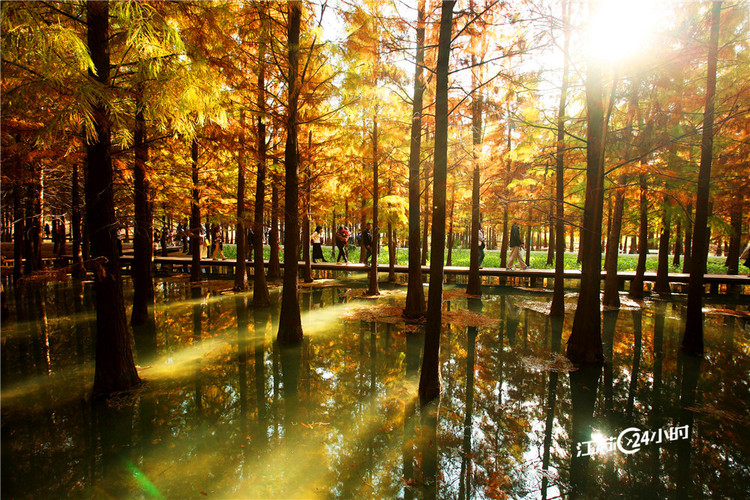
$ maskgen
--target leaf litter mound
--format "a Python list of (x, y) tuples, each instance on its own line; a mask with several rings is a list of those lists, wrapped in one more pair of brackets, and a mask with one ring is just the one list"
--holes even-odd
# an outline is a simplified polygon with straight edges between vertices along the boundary
[[(417, 321), (409, 320), (402, 315), (404, 306), (384, 304), (382, 305), (358, 305), (350, 307), (342, 313), (341, 318), (350, 321), (378, 322), (395, 324), (404, 323), (407, 327), (407, 331), (414, 331), (418, 328), (418, 324), (423, 324), (426, 320), (423, 318)], [(499, 326), (499, 321), (484, 314), (470, 311), (466, 309), (453, 309), (449, 311), (443, 311), (442, 318), (443, 324), (461, 327), (495, 327)]]

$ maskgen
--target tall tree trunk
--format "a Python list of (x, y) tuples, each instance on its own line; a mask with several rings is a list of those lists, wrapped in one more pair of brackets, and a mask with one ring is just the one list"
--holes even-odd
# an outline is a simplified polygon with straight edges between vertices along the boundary
[(711, 168), (713, 151), (713, 134), (716, 82), (720, 17), (722, 2), (718, 0), (712, 4), (712, 10), (708, 60), (705, 110), (704, 115), (696, 204), (695, 226), (691, 257), (693, 261), (688, 287), (687, 298), (686, 326), (682, 344), (682, 350), (698, 355), (703, 355), (703, 315), (702, 311), (703, 293), (703, 282), (708, 250), (707, 239)]
[(674, 254), (672, 264), (674, 267), (678, 267), (680, 264), (680, 259), (682, 252), (683, 248), (682, 231), (681, 224), (682, 220), (680, 216), (677, 220), (675, 231), (675, 240), (673, 254)]
[[(259, 3), (262, 31), (260, 38), (258, 70), (258, 84), (257, 105), (258, 111), (257, 134), (257, 147), (258, 161), (256, 177), (256, 187), (254, 209), (253, 238), (254, 257), (253, 268), (253, 294), (252, 305), (257, 308), (270, 306), (271, 302), (266, 279), (264, 261), (264, 253), (263, 249), (264, 233), (263, 217), (265, 202), (265, 189), (267, 170), (266, 115), (265, 68), (266, 37), (268, 32), (265, 6)], [(273, 264), (269, 257), (269, 278), (272, 273), (272, 267), (275, 273), (279, 273), (278, 248), (278, 237), (276, 234), (276, 259)], [(269, 242), (273, 248), (273, 243)], [(272, 218), (276, 217), (275, 213)]]
[(640, 198), (640, 208), (639, 241), (639, 253), (635, 277), (631, 282), (629, 294), (631, 298), (639, 300), (643, 298), (644, 292), (644, 277), (648, 252), (648, 201), (647, 197), (648, 187), (647, 179), (645, 173), (639, 174)]
[(618, 268), (618, 262), (619, 246), (624, 208), (624, 197), (623, 192), (626, 183), (626, 179), (625, 175), (620, 175), (614, 192), (615, 200), (613, 210), (611, 228), (609, 237), (607, 241), (605, 262), (606, 276), (602, 301), (604, 305), (609, 307), (616, 308), (620, 307)]
[[(122, 288), (114, 209), (113, 184), (113, 171), (111, 157), (111, 126), (108, 108), (104, 103), (98, 101), (90, 103), (94, 125), (94, 135), (87, 149), (88, 174), (86, 185), (86, 210), (94, 257), (98, 258), (94, 266), (94, 282), (96, 302), (96, 354), (93, 393), (95, 397), (106, 396), (115, 392), (132, 389), (140, 384), (131, 349), (131, 338), (126, 318)], [(87, 41), (95, 71), (90, 72), (89, 77), (103, 87), (109, 87), (109, 2), (90, 1), (86, 3), (88, 32)]]
[[(191, 248), (192, 258), (190, 282), (196, 282), (201, 281), (202, 277), (201, 262), (201, 255), (202, 249), (201, 244), (201, 222), (199, 178), (198, 151), (198, 143), (197, 138), (193, 138), (191, 142), (191, 162), (192, 184), (191, 215), (190, 219), (191, 235)], [(208, 225), (204, 237), (208, 240)]]
[[(470, 295), (481, 295), (481, 281), (479, 273), (479, 240), (478, 235), (480, 228), (480, 173), (479, 156), (481, 151), (482, 135), (482, 96), (481, 91), (477, 90), (477, 93), (472, 100), (472, 161), (473, 165), (472, 190), (471, 230), (470, 243), (470, 266), (466, 293)], [(477, 74), (478, 68), (472, 71), (472, 85), (474, 89), (479, 89), (480, 85), (479, 78)], [(472, 66), (476, 65), (476, 56), (472, 54)]]
[(298, 102), (300, 87), (298, 72), (298, 60), (301, 14), (301, 1), (289, 1), (288, 6), (288, 89), (289, 103), (287, 109), (287, 135), (285, 149), (285, 236), (283, 284), (277, 341), (282, 344), (295, 344), (302, 341), (303, 335), (298, 298), (298, 254), (297, 247), (299, 235), (298, 209), (299, 176), (298, 167)]
[[(554, 213), (554, 201), (550, 203), (549, 214), (549, 227), (548, 225), (549, 239), (547, 245), (548, 252), (547, 253), (547, 260), (546, 265), (550, 266), (554, 264), (555, 248), (556, 247)], [(545, 235), (545, 240), (547, 240), (546, 233)]]
[(671, 295), (671, 288), (669, 282), (669, 250), (671, 215), (671, 209), (665, 195), (662, 219), (662, 227), (659, 241), (658, 260), (658, 264), (656, 280), (654, 286), (654, 291), (663, 296), (667, 296)]
[(248, 285), (246, 255), (247, 255), (246, 243), (245, 220), (245, 178), (246, 162), (245, 113), (242, 109), (240, 112), (240, 127), (238, 139), (237, 164), (238, 170), (237, 179), (236, 212), (236, 234), (235, 238), (236, 252), (236, 261), (234, 281), (234, 290), (239, 292), (246, 290)]
[(426, 168), (425, 179), (425, 210), (422, 231), (422, 241), (421, 264), (422, 266), (426, 265), (429, 254), (428, 252), (429, 214), (431, 209), (429, 189), (430, 184), (428, 168)]
[(582, 257), (582, 271), (579, 297), (571, 333), (566, 350), (567, 356), (572, 362), (579, 364), (601, 363), (603, 359), (601, 334), (600, 293), (601, 269), (601, 241), (603, 208), (604, 150), (606, 138), (606, 123), (602, 82), (602, 70), (590, 58), (587, 70), (586, 81), (587, 125), (587, 177), (585, 198), (583, 228), (581, 245), (585, 248)]
[(550, 311), (550, 317), (563, 317), (565, 312), (564, 305), (564, 291), (565, 243), (564, 206), (565, 130), (567, 93), (569, 82), (569, 59), (570, 29), (569, 24), (570, 2), (566, 0), (563, 4), (564, 56), (563, 75), (559, 107), (558, 112), (556, 149), (556, 172), (555, 176), (556, 188), (556, 194), (555, 198), (556, 212), (555, 230), (556, 234), (555, 265), (555, 273), (553, 295)]
[(683, 268), (682, 272), (688, 274), (691, 272), (692, 262), (692, 250), (694, 219), (692, 205), (692, 201), (688, 203), (686, 208), (685, 231), (684, 257), (683, 262)]
[(134, 290), (133, 307), (131, 315), (131, 323), (133, 327), (138, 327), (153, 324), (154, 289), (152, 273), (153, 249), (152, 239), (153, 233), (153, 223), (150, 198), (150, 182), (148, 178), (147, 165), (149, 158), (149, 152), (146, 140), (146, 127), (144, 115), (144, 106), (142, 92), (140, 88), (136, 91), (136, 106), (134, 140), (134, 167), (133, 171), (135, 224), (134, 231), (134, 256), (132, 272)]
[(24, 212), (22, 201), (23, 199), (22, 187), (17, 181), (13, 186), (13, 213), (14, 253), (13, 280), (15, 284), (23, 275), (23, 270), (22, 261), (24, 254)]
[(444, 266), (447, 165), (448, 107), (448, 75), (451, 38), (452, 14), (456, 1), (446, 1), (442, 4), (436, 76), (435, 133), (434, 166), (433, 223), (431, 249), (430, 280), (428, 295), (428, 305), (424, 352), (419, 387), (420, 402), (423, 407), (429, 402), (439, 397), (440, 391), (439, 357), (442, 316), (442, 301)]
[[(397, 244), (396, 231), (392, 228), (392, 223), (389, 219), (387, 226), (388, 244), (388, 253), (389, 265), (388, 282), (393, 283), (397, 282), (396, 277), (395, 269), (396, 261), (396, 248)], [(389, 195), (393, 195), (393, 180), (389, 178), (388, 185), (388, 189)]]
[[(305, 283), (313, 283), (311, 268), (311, 254), (310, 250), (311, 222), (311, 190), (310, 167), (310, 161), (308, 160), (305, 166), (305, 173), (304, 192), (303, 196), (304, 202), (304, 210), (302, 236), (303, 248), (303, 259), (304, 263), (303, 270), (303, 278)], [(308, 151), (310, 151), (312, 146), (312, 132), (308, 130)]]
[(82, 236), (81, 225), (82, 221), (81, 208), (81, 199), (79, 175), (80, 167), (78, 163), (74, 162), (73, 167), (71, 189), (72, 193), (71, 198), (71, 202), (72, 250), (72, 276), (75, 278), (83, 278), (85, 275), (85, 270), (82, 253)]
[(369, 274), (369, 285), (367, 295), (380, 295), (379, 289), (378, 260), (380, 232), (378, 219), (379, 213), (379, 170), (378, 147), (378, 130), (377, 113), (373, 118), (373, 136), (372, 140), (373, 154), (373, 208), (372, 206), (373, 220), (372, 238), (371, 249), (372, 253)]
[(272, 183), (271, 220), (271, 227), (269, 235), (269, 240), (270, 250), (268, 272), (268, 280), (278, 280), (281, 276), (279, 253), (279, 201), (278, 183), (275, 179)]
[[(447, 251), (446, 266), (452, 266), (452, 256), (455, 239), (454, 232), (454, 224), (455, 202), (455, 184), (452, 184), (451, 189), (451, 198), (450, 205), (449, 222), (449, 226), (447, 242)], [(455, 275), (450, 275), (447, 279), (455, 278)]]
[(743, 212), (742, 214), (743, 196), (742, 192), (737, 192), (733, 201), (730, 214), (730, 222), (732, 230), (726, 262), (727, 274), (734, 275), (738, 274), (739, 270), (739, 257), (742, 251), (741, 243)]

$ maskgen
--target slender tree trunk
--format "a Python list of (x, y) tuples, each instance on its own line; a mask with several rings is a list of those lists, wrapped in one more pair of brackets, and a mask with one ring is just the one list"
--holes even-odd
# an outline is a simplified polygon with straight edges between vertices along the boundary
[[(104, 103), (96, 101), (90, 104), (94, 123), (94, 135), (87, 149), (88, 174), (86, 185), (86, 211), (94, 255), (97, 259), (94, 265), (94, 280), (96, 303), (96, 355), (93, 393), (95, 397), (106, 396), (119, 391), (129, 390), (140, 384), (131, 349), (131, 337), (126, 318), (122, 288), (114, 209), (113, 182), (113, 171), (111, 157), (111, 126), (108, 108)], [(89, 77), (103, 87), (109, 87), (109, 2), (90, 1), (86, 3), (88, 32), (87, 41), (95, 71), (90, 73)]]
[[(311, 268), (310, 235), (311, 237), (311, 191), (310, 168), (310, 163), (308, 159), (305, 166), (304, 199), (304, 210), (302, 236), (303, 248), (303, 258), (304, 264), (303, 271), (304, 283), (313, 283)], [(312, 132), (308, 131), (308, 151), (310, 151), (312, 146)]]
[(134, 230), (134, 256), (132, 272), (134, 290), (133, 307), (131, 315), (131, 323), (133, 327), (149, 325), (153, 326), (154, 287), (152, 274), (153, 250), (152, 238), (153, 232), (153, 222), (151, 204), (149, 197), (151, 188), (147, 170), (147, 163), (149, 159), (149, 152), (146, 140), (146, 127), (144, 115), (144, 107), (142, 92), (139, 87), (136, 94), (136, 106), (134, 140), (134, 169), (133, 173), (135, 225)]
[(279, 253), (279, 203), (278, 182), (274, 181), (272, 184), (271, 221), (271, 229), (269, 235), (269, 240), (270, 250), (268, 272), (268, 280), (278, 280), (281, 276)]
[(555, 273), (553, 295), (550, 311), (550, 317), (563, 317), (565, 312), (564, 305), (565, 227), (564, 203), (565, 131), (567, 93), (569, 82), (569, 56), (570, 34), (569, 20), (570, 2), (566, 0), (563, 4), (564, 54), (563, 76), (558, 114), (556, 152), (556, 172), (555, 176), (556, 188), (556, 194), (555, 198), (556, 212), (555, 230), (556, 234), (555, 265)]
[(82, 215), (81, 214), (81, 199), (79, 175), (80, 167), (78, 163), (74, 162), (73, 167), (71, 189), (72, 193), (71, 198), (71, 210), (72, 214), (71, 218), (72, 232), (72, 263), (73, 267), (71, 275), (75, 278), (83, 278), (85, 275), (85, 270), (81, 248), (82, 243), (81, 224)]
[(288, 4), (288, 58), (289, 64), (288, 75), (289, 103), (287, 109), (287, 134), (285, 150), (285, 236), (283, 285), (277, 341), (282, 344), (295, 344), (302, 341), (303, 335), (298, 298), (298, 256), (297, 245), (299, 236), (298, 209), (299, 176), (298, 169), (298, 102), (300, 86), (298, 71), (298, 61), (301, 15), (301, 2), (291, 0)]
[(603, 298), (603, 304), (609, 307), (616, 308), (620, 307), (618, 268), (618, 262), (619, 246), (624, 208), (624, 197), (623, 192), (626, 182), (626, 177), (622, 174), (618, 179), (614, 194), (615, 200), (613, 210), (611, 228), (609, 237), (607, 241), (605, 263), (606, 275)]
[(635, 277), (631, 282), (629, 294), (631, 298), (639, 300), (643, 298), (644, 292), (644, 277), (648, 252), (648, 201), (647, 197), (648, 187), (647, 179), (645, 173), (639, 174), (640, 198), (640, 216), (639, 239), (639, 253)]
[[(396, 232), (392, 226), (392, 222), (389, 220), (387, 224), (388, 246), (388, 257), (389, 263), (388, 282), (393, 283), (397, 282), (396, 277), (395, 269), (396, 261), (396, 249), (397, 243)], [(393, 179), (388, 179), (388, 191), (389, 195), (393, 195)]]
[[(546, 265), (550, 266), (554, 264), (555, 249), (556, 247), (554, 213), (554, 202), (551, 202), (549, 212), (549, 236), (548, 243), (546, 243), (548, 251), (547, 254), (547, 260)], [(545, 240), (547, 240), (546, 233), (545, 235)]]
[(407, 294), (405, 308), (403, 313), (406, 318), (415, 318), (423, 316), (425, 309), (425, 299), (422, 280), (420, 245), (420, 156), (421, 149), (423, 96), (425, 88), (425, 83), (423, 78), (425, 23), (425, 0), (419, 0), (418, 6), (416, 59), (409, 159), (409, 228), (408, 239), (409, 265)]
[(671, 295), (671, 288), (669, 282), (669, 245), (670, 237), (671, 209), (665, 195), (662, 219), (662, 225), (659, 243), (657, 276), (654, 287), (655, 292), (663, 296), (667, 296)]
[(582, 272), (579, 297), (571, 334), (567, 347), (567, 357), (573, 362), (579, 364), (601, 363), (603, 359), (601, 334), (600, 293), (601, 267), (601, 245), (603, 202), (603, 173), (604, 150), (606, 138), (606, 124), (602, 83), (602, 70), (590, 60), (588, 65), (586, 79), (587, 123), (587, 177), (584, 207), (584, 218), (581, 245), (585, 248), (582, 257)]
[(18, 183), (14, 183), (13, 188), (13, 209), (14, 255), (13, 280), (16, 284), (23, 275), (23, 269), (22, 262), (24, 251), (24, 213), (22, 201), (23, 197), (22, 188)]
[(692, 262), (693, 229), (694, 223), (693, 216), (692, 201), (688, 203), (686, 208), (685, 231), (684, 257), (683, 262), (683, 268), (682, 272), (688, 274), (691, 272)]
[(433, 224), (431, 250), (430, 278), (424, 352), (419, 387), (420, 402), (423, 407), (428, 403), (439, 397), (440, 391), (439, 357), (442, 316), (442, 301), (444, 266), (447, 165), (448, 111), (448, 77), (452, 20), (452, 12), (456, 1), (444, 1), (442, 5), (436, 76), (435, 133), (434, 167)]
[[(265, 60), (267, 28), (267, 18), (264, 10), (265, 6), (259, 4), (262, 28), (259, 51), (257, 107), (258, 111), (257, 134), (257, 147), (258, 161), (256, 177), (256, 188), (254, 208), (253, 241), (254, 255), (253, 270), (253, 294), (252, 305), (257, 308), (270, 306), (271, 302), (265, 275), (263, 244), (264, 236), (263, 216), (265, 203), (267, 164), (266, 122), (265, 69), (266, 65)], [(273, 271), (280, 275), (278, 256), (278, 234), (275, 238), (276, 248), (275, 255), (276, 259), (274, 263), (269, 258), (269, 279)], [(273, 233), (276, 228), (271, 228)], [(277, 217), (274, 212), (273, 218)], [(269, 242), (273, 247), (273, 243)]]
[(245, 220), (245, 193), (246, 149), (245, 126), (245, 115), (244, 110), (240, 110), (240, 127), (238, 140), (237, 163), (238, 168), (237, 181), (236, 222), (236, 234), (235, 238), (236, 252), (236, 261), (234, 281), (234, 290), (238, 292), (246, 290), (248, 285), (246, 256), (247, 254), (246, 243)]
[(712, 4), (711, 26), (708, 59), (706, 97), (701, 147), (701, 159), (699, 168), (696, 204), (695, 231), (691, 256), (693, 260), (687, 294), (686, 328), (682, 342), (682, 350), (698, 355), (703, 355), (703, 276), (707, 259), (708, 248), (707, 241), (711, 168), (713, 152), (713, 137), (716, 79), (720, 17), (722, 2), (718, 1)]
[[(477, 90), (477, 94), (472, 100), (472, 161), (473, 165), (472, 188), (471, 232), (470, 241), (470, 266), (466, 293), (470, 295), (481, 295), (481, 281), (479, 273), (479, 240), (478, 235), (480, 227), (480, 171), (479, 158), (482, 140), (481, 134), (482, 128), (482, 98), (481, 91)], [(472, 84), (475, 89), (479, 89), (479, 79), (476, 70), (472, 70)], [(476, 56), (472, 54), (472, 66), (476, 66)]]
[(674, 253), (672, 264), (674, 267), (678, 267), (680, 264), (680, 259), (682, 252), (683, 243), (682, 238), (681, 218), (678, 217), (675, 230), (675, 240), (673, 253)]
[(378, 217), (379, 215), (379, 169), (378, 146), (378, 126), (377, 115), (373, 117), (373, 137), (372, 141), (373, 153), (373, 206), (372, 210), (373, 216), (373, 224), (371, 250), (372, 254), (369, 275), (369, 287), (366, 295), (380, 295), (379, 289), (378, 260), (380, 233)]
[[(455, 202), (455, 184), (452, 184), (451, 189), (451, 198), (450, 205), (449, 222), (449, 226), (447, 244), (447, 251), (446, 266), (452, 266), (452, 256), (455, 238), (454, 233), (454, 224)], [(455, 275), (449, 275), (447, 279), (455, 278)]]
[(431, 206), (430, 201), (429, 186), (430, 188), (429, 172), (426, 172), (425, 179), (425, 210), (423, 224), (421, 262), (422, 266), (426, 265), (429, 254), (428, 251), (429, 217), (430, 209)]
[[(200, 191), (199, 186), (198, 145), (197, 138), (193, 138), (191, 142), (191, 160), (192, 182), (191, 217), (190, 216), (191, 236), (191, 249), (192, 257), (190, 282), (196, 282), (201, 281), (202, 277), (201, 262), (201, 254), (202, 250), (200, 238), (201, 232)], [(209, 234), (205, 234), (206, 240)]]

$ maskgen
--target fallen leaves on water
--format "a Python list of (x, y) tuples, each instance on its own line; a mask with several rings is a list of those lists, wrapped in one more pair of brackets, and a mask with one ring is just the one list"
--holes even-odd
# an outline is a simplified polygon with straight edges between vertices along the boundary
[[(369, 305), (367, 306), (355, 306), (344, 311), (340, 318), (347, 320), (357, 320), (369, 322), (378, 322), (395, 324), (402, 323), (406, 323), (406, 319), (402, 316), (403, 306), (383, 305)], [(450, 311), (444, 311), (442, 315), (442, 320), (443, 324), (449, 324), (454, 326), (465, 327), (471, 326), (476, 327), (495, 327), (499, 325), (499, 320), (495, 319), (483, 314), (470, 311), (466, 309), (453, 309)], [(406, 331), (416, 331), (419, 327), (410, 321), (413, 324), (406, 325)], [(425, 322), (423, 318), (420, 322)]]
[(575, 366), (564, 355), (557, 353), (550, 359), (545, 359), (532, 356), (522, 356), (521, 359), (522, 363), (528, 368), (540, 371), (568, 372), (576, 370)]

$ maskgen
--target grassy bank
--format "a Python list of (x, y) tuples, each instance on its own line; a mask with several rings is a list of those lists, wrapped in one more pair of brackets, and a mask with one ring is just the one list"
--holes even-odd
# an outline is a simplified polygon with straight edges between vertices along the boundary
[[(618, 258), (618, 271), (636, 271), (638, 256), (631, 254), (621, 254)], [(541, 269), (554, 268), (554, 265), (547, 266), (547, 251), (532, 251), (529, 264), (531, 268)], [(709, 256), (707, 270), (708, 274), (726, 274), (725, 257)], [(469, 266), (469, 249), (453, 249), (452, 265), (459, 266)], [(499, 250), (486, 250), (483, 267), (500, 267), (501, 259), (501, 254)], [(577, 253), (565, 252), (565, 269), (580, 269), (580, 265), (577, 261)], [(658, 257), (656, 251), (647, 256), (646, 270), (656, 272), (658, 265)], [(397, 248), (396, 259), (398, 265), (408, 265), (408, 250), (404, 248)], [(224, 253), (227, 258), (236, 258), (236, 245), (224, 244)], [(382, 247), (377, 261), (382, 264), (388, 264), (388, 247)], [(353, 262), (359, 262), (360, 252), (358, 247), (349, 249), (349, 259)], [(326, 260), (335, 262), (336, 258), (332, 254), (331, 247), (324, 247), (323, 252)], [(670, 255), (670, 272), (677, 273), (682, 272), (682, 267), (671, 266), (672, 259)], [(269, 246), (264, 246), (264, 258), (268, 260), (270, 253)], [(747, 271), (741, 265), (740, 272)]]

